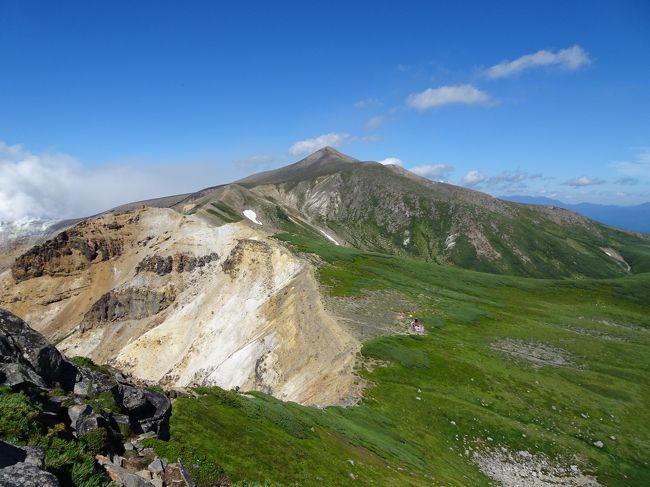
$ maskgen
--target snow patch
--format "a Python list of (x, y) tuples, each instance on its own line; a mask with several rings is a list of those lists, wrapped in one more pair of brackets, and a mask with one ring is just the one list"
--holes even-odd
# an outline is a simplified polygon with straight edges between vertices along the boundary
[(243, 211), (244, 216), (254, 223), (259, 225), (263, 225), (262, 224), (257, 218), (256, 212), (252, 210), (248, 209), (247, 209)]
[(627, 272), (631, 272), (631, 267), (625, 260), (621, 254), (612, 248), (607, 248), (601, 247), (601, 249), (606, 255), (614, 260), (620, 264)]
[(456, 240), (458, 236), (458, 234), (450, 234), (446, 239), (445, 241), (446, 249), (450, 250), (454, 248), (456, 244)]
[(320, 230), (320, 233), (335, 244), (335, 245), (339, 246), (340, 244), (332, 237), (328, 234), (322, 230)]

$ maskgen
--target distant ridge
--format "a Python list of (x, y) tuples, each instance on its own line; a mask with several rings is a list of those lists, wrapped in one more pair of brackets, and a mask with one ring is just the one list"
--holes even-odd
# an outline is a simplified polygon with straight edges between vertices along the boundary
[(518, 195), (498, 197), (503, 200), (520, 203), (537, 205), (552, 206), (567, 209), (602, 223), (618, 228), (650, 234), (650, 202), (632, 206), (605, 205), (588, 203), (569, 204), (561, 201), (544, 197), (537, 197)]

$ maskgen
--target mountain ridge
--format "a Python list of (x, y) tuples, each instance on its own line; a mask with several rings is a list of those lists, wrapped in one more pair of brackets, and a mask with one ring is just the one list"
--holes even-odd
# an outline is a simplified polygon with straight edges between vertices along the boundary
[(591, 203), (565, 203), (559, 200), (543, 197), (534, 197), (522, 195), (514, 195), (510, 196), (501, 196), (498, 198), (508, 201), (527, 204), (551, 206), (564, 208), (600, 222), (614, 227), (630, 231), (650, 234), (650, 202), (634, 205), (625, 206), (615, 205), (607, 205)]

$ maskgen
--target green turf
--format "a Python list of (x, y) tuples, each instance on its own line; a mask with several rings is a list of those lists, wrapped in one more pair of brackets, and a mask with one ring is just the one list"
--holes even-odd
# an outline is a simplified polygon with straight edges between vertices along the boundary
[[(319, 271), (321, 280), (331, 295), (355, 296), (368, 289), (389, 289), (401, 292), (416, 304), (418, 317), (428, 325), (426, 336), (379, 337), (364, 344), (362, 353), (372, 370), (362, 369), (359, 373), (370, 382), (360, 407), (315, 409), (282, 402), (260, 393), (245, 395), (215, 389), (199, 389), (200, 397), (175, 400), (169, 443), (152, 440), (158, 453), (169, 458), (183, 457), (188, 464), (197, 463), (201, 481), (207, 484), (222, 467), (234, 481), (268, 482), (272, 485), (413, 485), (478, 486), (491, 484), (466, 455), (466, 450), (489, 447), (544, 453), (569, 464), (579, 464), (584, 472), (596, 474), (604, 486), (648, 486), (650, 477), (650, 273), (608, 280), (543, 280), (477, 273), (403, 258), (332, 246), (314, 239), (285, 234), (278, 236), (298, 251), (318, 253), (326, 263)], [(540, 343), (565, 351), (571, 365), (532, 367), (530, 363), (493, 349), (490, 345), (503, 339)], [(601, 450), (592, 444), (598, 439), (606, 445)]]

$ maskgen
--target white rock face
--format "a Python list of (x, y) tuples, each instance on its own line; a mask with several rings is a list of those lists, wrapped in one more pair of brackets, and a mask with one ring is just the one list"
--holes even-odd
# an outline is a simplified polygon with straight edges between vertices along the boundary
[[(108, 233), (105, 226), (116, 218), (121, 227), (113, 233), (121, 239), (122, 254), (116, 258), (91, 264), (86, 270), (69, 275), (53, 277), (47, 275), (15, 283), (9, 270), (0, 275), (0, 305), (28, 319), (32, 325), (51, 339), (64, 338), (58, 345), (65, 354), (89, 356), (99, 363), (109, 363), (146, 380), (158, 381), (171, 386), (216, 385), (229, 389), (238, 386), (243, 390), (262, 390), (282, 399), (308, 404), (323, 405), (346, 403), (354, 386), (353, 365), (359, 344), (324, 311), (311, 264), (292, 254), (284, 247), (258, 230), (240, 222), (214, 227), (194, 216), (184, 216), (171, 210), (149, 208), (123, 215), (102, 217), (96, 221), (96, 228)], [(88, 310), (107, 292), (130, 292), (137, 289), (173, 294), (173, 302), (166, 308), (152, 315), (137, 319), (127, 317), (99, 322), (88, 320)], [(164, 258), (174, 257), (174, 269), (163, 275), (150, 271), (135, 271), (145, 258)], [(218, 258), (190, 271), (176, 271), (179, 254), (198, 258), (216, 254)]]
[(256, 212), (252, 210), (248, 209), (247, 209), (243, 211), (244, 216), (254, 223), (259, 225), (263, 225), (262, 224), (257, 218)]

